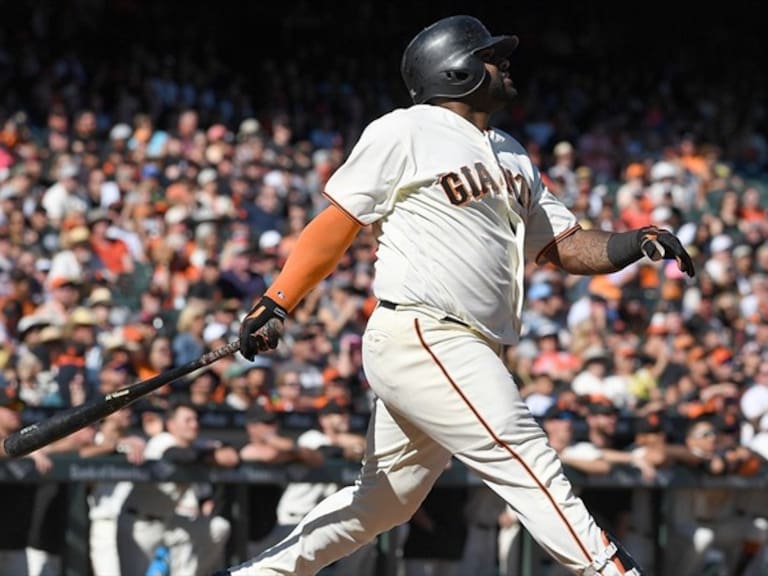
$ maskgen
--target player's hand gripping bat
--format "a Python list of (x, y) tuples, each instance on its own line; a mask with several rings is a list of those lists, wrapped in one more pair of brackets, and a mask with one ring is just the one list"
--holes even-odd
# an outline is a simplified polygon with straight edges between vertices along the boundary
[(62, 410), (46, 420), (29, 425), (6, 437), (0, 446), (0, 456), (21, 457), (92, 424), (132, 403), (151, 392), (184, 376), (209, 365), (222, 358), (233, 354), (239, 350), (241, 343), (237, 340), (206, 353), (197, 359), (147, 379), (108, 394), (93, 399), (81, 405)]

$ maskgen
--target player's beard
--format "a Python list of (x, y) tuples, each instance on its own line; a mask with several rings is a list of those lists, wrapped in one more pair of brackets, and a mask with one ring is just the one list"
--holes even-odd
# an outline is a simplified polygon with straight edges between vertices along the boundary
[(490, 89), (490, 93), (494, 99), (504, 102), (509, 102), (517, 96), (517, 91), (510, 78), (508, 82), (504, 79), (510, 77), (500, 74), (492, 78), (491, 77)]

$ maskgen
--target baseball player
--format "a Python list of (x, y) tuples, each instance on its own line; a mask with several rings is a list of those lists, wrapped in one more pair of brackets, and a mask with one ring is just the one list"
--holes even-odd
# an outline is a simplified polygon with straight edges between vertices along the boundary
[(374, 224), (379, 234), (373, 291), (379, 302), (369, 319), (363, 338), (363, 368), (376, 397), (359, 481), (320, 502), (283, 541), (253, 559), (222, 573), (234, 576), (311, 575), (412, 516), (452, 457), (459, 459), (510, 505), (523, 525), (545, 550), (574, 574), (641, 574), (640, 569), (623, 548), (601, 529), (573, 490), (544, 434), (520, 397), (514, 380), (500, 357), (504, 346), (516, 343), (520, 332), (525, 258), (553, 264), (572, 274), (602, 274), (618, 270), (644, 257), (676, 260), (679, 268), (692, 277), (695, 271), (690, 256), (672, 233), (651, 227), (617, 233), (581, 229), (575, 216), (546, 187), (523, 147), (509, 135), (490, 126), (490, 115), (508, 105), (517, 93), (511, 77), (512, 55), (519, 42), (517, 36), (492, 36), (479, 20), (463, 15), (441, 19), (415, 35), (405, 50), (400, 71), (415, 105), (387, 113), (368, 125), (343, 165), (330, 178), (324, 192), (330, 204), (305, 227), (277, 278), (244, 318), (240, 330), (240, 352), (248, 358), (277, 346), (285, 317), (314, 286), (331, 273), (361, 228)]

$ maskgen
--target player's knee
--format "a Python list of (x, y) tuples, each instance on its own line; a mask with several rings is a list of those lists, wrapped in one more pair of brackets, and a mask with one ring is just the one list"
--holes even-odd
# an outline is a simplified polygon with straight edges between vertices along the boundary
[(422, 501), (421, 497), (402, 495), (398, 496), (392, 490), (385, 492), (379, 490), (373, 491), (357, 490), (353, 496), (353, 507), (356, 511), (358, 520), (364, 532), (378, 534), (389, 530), (410, 520), (418, 509)]

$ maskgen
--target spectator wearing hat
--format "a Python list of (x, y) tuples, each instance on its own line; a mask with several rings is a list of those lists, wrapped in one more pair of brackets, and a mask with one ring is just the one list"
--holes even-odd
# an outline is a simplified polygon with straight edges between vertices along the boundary
[(198, 189), (196, 193), (196, 200), (201, 209), (209, 212), (211, 220), (219, 220), (232, 218), (236, 217), (236, 212), (234, 204), (231, 197), (224, 195), (219, 192), (220, 185), (218, 171), (214, 168), (204, 168), (198, 175), (197, 179)]
[(39, 342), (40, 333), (43, 328), (59, 320), (47, 314), (43, 313), (33, 313), (22, 316), (19, 320), (16, 327), (16, 340), (18, 344), (18, 352), (27, 351), (36, 349)]
[(91, 308), (84, 306), (77, 306), (67, 318), (64, 330), (65, 336), (75, 347), (84, 360), (86, 380), (89, 388), (95, 388), (97, 381), (97, 376), (103, 360), (103, 350), (98, 341), (97, 318)]
[(573, 423), (579, 418), (578, 414), (554, 404), (542, 416), (542, 425), (551, 445), (559, 455), (564, 464), (586, 474), (609, 474), (611, 467), (609, 461), (605, 459), (599, 448), (592, 443), (578, 440), (574, 437)]
[(296, 327), (296, 331), (292, 336), (292, 340), (287, 334), (286, 339), (291, 342), (290, 356), (282, 365), (282, 369), (289, 369), (299, 374), (302, 390), (302, 395), (309, 397), (320, 397), (323, 392), (323, 370), (327, 362), (327, 351), (322, 344), (322, 334), (317, 325), (302, 325)]
[(535, 334), (541, 327), (556, 321), (552, 316), (552, 312), (549, 300), (555, 292), (551, 282), (547, 281), (541, 281), (539, 282), (532, 282), (527, 289), (527, 297), (528, 305), (523, 312), (523, 322), (529, 334)]
[(246, 385), (249, 395), (256, 403), (269, 408), (274, 408), (271, 404), (271, 395), (273, 387), (274, 373), (274, 364), (272, 359), (267, 357), (259, 356), (246, 365), (245, 374)]
[(64, 318), (80, 303), (82, 295), (81, 292), (83, 288), (82, 284), (81, 277), (59, 271), (52, 268), (48, 278), (48, 284), (45, 296), (45, 300), (36, 308), (35, 313), (47, 315), (59, 318)]
[(321, 408), (330, 403), (336, 403), (346, 407), (353, 411), (352, 393), (348, 378), (343, 377), (339, 370), (329, 367), (323, 373), (324, 382), (323, 403)]
[(13, 268), (8, 277), (10, 285), (8, 294), (0, 297), (0, 308), (3, 317), (5, 330), (11, 337), (16, 336), (17, 324), (22, 317), (33, 312), (36, 306), (35, 300), (39, 295), (39, 288), (34, 278), (19, 268)]
[(91, 242), (91, 232), (85, 224), (62, 231), (61, 247), (71, 251), (80, 269), (82, 283), (89, 286), (98, 282), (111, 281), (115, 277), (102, 260), (101, 256), (95, 252)]
[(577, 395), (584, 396), (595, 394), (596, 395), (603, 395), (610, 399), (614, 404), (616, 403), (614, 398), (616, 391), (608, 391), (605, 384), (605, 379), (609, 372), (611, 361), (609, 349), (597, 344), (589, 347), (581, 353), (581, 369), (575, 376), (571, 383), (571, 387)]
[(542, 371), (532, 376), (531, 380), (522, 388), (521, 395), (532, 414), (536, 417), (543, 417), (552, 406), (556, 403), (557, 397), (557, 384), (549, 373)]
[(540, 326), (534, 334), (539, 353), (532, 366), (532, 375), (541, 372), (549, 372), (555, 380), (569, 382), (573, 379), (580, 366), (579, 360), (577, 356), (562, 348), (560, 341), (560, 328), (553, 323), (547, 323)]
[(198, 278), (194, 281), (190, 283), (187, 293), (188, 298), (195, 299), (209, 303), (215, 310), (221, 302), (225, 299), (223, 290), (220, 281), (221, 271), (217, 257), (206, 257), (202, 264)]
[(116, 304), (113, 298), (111, 289), (105, 286), (95, 286), (85, 300), (84, 304), (90, 309), (94, 316), (97, 336), (111, 329), (113, 325), (112, 313)]
[(253, 404), (257, 403), (258, 398), (251, 394), (251, 389), (248, 384), (247, 373), (250, 365), (246, 362), (238, 359), (230, 363), (223, 374), (222, 382), (225, 390), (225, 395), (223, 399), (224, 406), (239, 411), (247, 411)]

